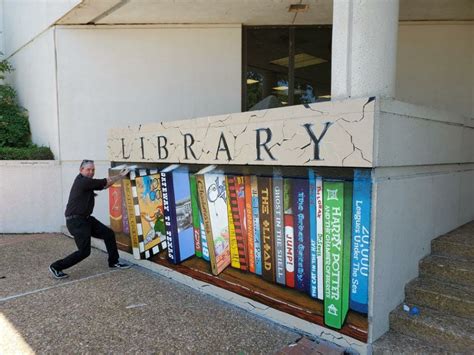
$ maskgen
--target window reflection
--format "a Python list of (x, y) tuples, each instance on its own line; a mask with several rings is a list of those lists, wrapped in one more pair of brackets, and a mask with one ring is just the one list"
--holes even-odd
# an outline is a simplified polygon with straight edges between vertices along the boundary
[(327, 26), (300, 27), (245, 27), (244, 57), (246, 80), (244, 90), (244, 110), (254, 110), (300, 104), (306, 104), (328, 99), (330, 94), (331, 52), (331, 27)]
[(331, 51), (332, 29), (329, 27), (320, 27), (316, 28), (295, 28), (295, 59), (294, 72), (295, 80), (294, 89), (294, 104), (304, 104), (327, 100), (330, 98), (331, 75)]
[[(262, 28), (247, 28), (246, 38), (247, 38), (246, 44), (247, 79), (246, 88), (247, 90), (246, 107), (249, 110), (261, 109), (284, 106), (288, 101), (288, 68), (284, 66), (273, 63), (274, 59), (288, 57), (288, 51), (289, 33), (288, 28), (274, 27), (266, 27)], [(286, 85), (286, 90), (281, 88)], [(248, 80), (256, 80), (256, 83)]]

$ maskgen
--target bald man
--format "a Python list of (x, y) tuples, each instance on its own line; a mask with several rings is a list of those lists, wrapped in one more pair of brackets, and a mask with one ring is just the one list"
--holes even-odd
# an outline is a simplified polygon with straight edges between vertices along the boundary
[(94, 161), (85, 159), (81, 162), (79, 172), (72, 185), (65, 213), (66, 221), (66, 226), (73, 237), (77, 246), (78, 250), (64, 258), (56, 261), (49, 266), (49, 270), (55, 279), (61, 279), (66, 278), (70, 276), (62, 271), (75, 265), (89, 256), (91, 251), (91, 236), (104, 240), (108, 255), (108, 264), (110, 268), (126, 269), (131, 266), (128, 264), (119, 262), (119, 256), (114, 232), (91, 215), (94, 208), (96, 194), (94, 191), (106, 189), (111, 186), (117, 181), (125, 177), (129, 171), (128, 169), (122, 169), (118, 175), (102, 179), (94, 179), (95, 171), (95, 166)]

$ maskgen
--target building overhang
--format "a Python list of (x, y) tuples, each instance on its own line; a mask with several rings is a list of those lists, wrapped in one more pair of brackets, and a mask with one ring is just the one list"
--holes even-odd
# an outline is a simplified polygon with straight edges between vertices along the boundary
[[(95, 24), (93, 25), (150, 24), (239, 24), (254, 26), (262, 25), (301, 25), (332, 24), (333, 0), (186, 0), (82, 0), (79, 4), (57, 21), (56, 24), (67, 25)], [(472, 0), (400, 0), (400, 21), (459, 21), (474, 20), (474, 6)], [(296, 4), (301, 9), (289, 7)]]

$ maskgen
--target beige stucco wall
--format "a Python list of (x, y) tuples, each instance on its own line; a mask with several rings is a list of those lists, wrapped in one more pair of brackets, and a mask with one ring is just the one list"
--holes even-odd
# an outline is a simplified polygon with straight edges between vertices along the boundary
[(58, 80), (61, 156), (62, 160), (78, 160), (83, 158), (106, 159), (107, 153), (106, 140), (108, 128), (132, 124), (175, 120), (240, 111), (241, 43), (241, 27), (236, 25), (223, 26), (178, 26), (115, 28), (80, 27), (76, 28), (57, 27)]
[(474, 117), (474, 24), (470, 22), (409, 22), (399, 24), (397, 64), (396, 92), (395, 97), (399, 100), (450, 111), (470, 117)]
[(59, 212), (62, 208), (61, 193), (60, 164), (56, 161), (0, 161), (0, 194), (2, 202), (0, 206), (0, 233), (56, 232), (60, 230), (60, 226), (64, 224), (63, 217)]

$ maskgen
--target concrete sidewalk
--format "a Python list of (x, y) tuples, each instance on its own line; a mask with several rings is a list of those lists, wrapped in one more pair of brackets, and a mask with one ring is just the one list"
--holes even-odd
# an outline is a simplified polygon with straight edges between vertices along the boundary
[(75, 250), (74, 241), (62, 234), (38, 234), (34, 235), (0, 235), (0, 354), (19, 353), (240, 353), (253, 353), (271, 354), (300, 339), (302, 335), (264, 319), (255, 316), (234, 306), (138, 266), (125, 270), (110, 270), (107, 265), (107, 254), (94, 248), (89, 258), (68, 270), (70, 278), (58, 281), (51, 277), (48, 270), (49, 264)]

